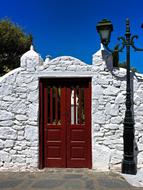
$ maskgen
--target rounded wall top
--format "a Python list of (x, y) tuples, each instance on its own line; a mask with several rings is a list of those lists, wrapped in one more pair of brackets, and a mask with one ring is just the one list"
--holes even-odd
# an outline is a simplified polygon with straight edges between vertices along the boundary
[[(32, 67), (30, 68), (35, 67), (41, 65), (42, 61), (43, 62), (41, 57), (34, 49), (33, 45), (31, 45), (30, 48), (30, 50), (26, 52), (26, 53), (22, 55), (21, 60), (21, 67), (24, 68), (28, 68)], [(28, 62), (26, 61), (29, 60)]]
[(33, 58), (34, 57), (38, 57), (39, 59), (40, 55), (34, 50), (34, 48), (32, 44), (30, 47), (30, 50), (23, 54), (21, 58), (22, 59), (26, 57), (27, 58), (28, 57)]

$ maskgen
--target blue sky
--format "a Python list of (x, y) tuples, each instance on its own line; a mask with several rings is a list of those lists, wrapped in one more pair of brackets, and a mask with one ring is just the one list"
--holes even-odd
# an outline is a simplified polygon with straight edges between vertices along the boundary
[[(131, 33), (139, 35), (140, 39), (136, 40), (136, 44), (141, 47), (143, 47), (143, 31), (140, 26), (143, 22), (143, 0), (101, 0), (103, 1), (95, 0), (1, 0), (0, 13), (0, 18), (8, 17), (14, 22), (18, 24), (23, 27), (26, 32), (32, 34), (34, 38), (34, 45), (43, 58), (47, 55), (51, 55), (53, 58), (58, 56), (65, 55), (70, 55), (78, 58), (91, 65), (92, 59), (92, 55), (100, 48), (100, 44), (99, 37), (96, 31), (96, 26), (97, 22), (104, 18), (108, 18), (112, 21), (114, 28), (112, 35), (110, 46), (113, 47), (117, 42), (117, 37), (125, 34), (125, 20), (128, 16), (131, 22)], [(132, 66), (136, 67), (139, 71), (143, 73), (143, 52), (137, 53), (132, 52), (131, 61)], [(121, 57), (122, 62), (125, 58), (124, 52)]]

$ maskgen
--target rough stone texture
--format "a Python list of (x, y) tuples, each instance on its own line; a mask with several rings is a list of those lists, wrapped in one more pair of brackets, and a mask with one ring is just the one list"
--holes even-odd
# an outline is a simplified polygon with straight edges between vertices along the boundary
[[(109, 169), (113, 170), (117, 169), (121, 170), (121, 163), (123, 155), (123, 122), (125, 111), (125, 105), (126, 83), (126, 71), (123, 69), (113, 69), (111, 64), (109, 67), (108, 60), (108, 56), (111, 56), (105, 50), (101, 50), (96, 53), (93, 57), (93, 66), (96, 71), (93, 77), (93, 87), (92, 85), (93, 90), (92, 95), (93, 93), (92, 106), (92, 128), (93, 134), (92, 132), (93, 140), (93, 166), (97, 169), (102, 170)], [(143, 121), (142, 119), (143, 117), (143, 75), (137, 73), (133, 74), (131, 73), (132, 78), (131, 82), (132, 90), (134, 87), (134, 114), (136, 135), (135, 142), (135, 154), (137, 155), (138, 163), (138, 168), (143, 167), (142, 146), (141, 140), (143, 135), (142, 125)], [(98, 123), (98, 129), (93, 129), (97, 127)], [(96, 103), (94, 102), (96, 99)]]
[[(39, 54), (34, 51), (32, 46), (31, 49), (21, 57), (21, 67), (12, 71), (0, 78), (0, 170), (24, 170), (28, 169), (30, 170), (38, 168), (39, 132), (39, 85), (39, 78), (44, 77), (92, 77), (92, 159), (92, 168), (99, 170), (111, 170), (120, 169), (123, 152), (123, 120), (125, 112), (126, 74), (125, 69), (114, 69), (112, 65), (112, 56), (102, 48), (97, 53), (93, 55), (93, 61), (92, 65), (88, 65), (77, 59), (69, 56), (58, 57), (51, 60), (47, 58), (44, 63)], [(143, 85), (143, 75), (137, 73), (132, 76), (131, 85), (134, 90), (134, 110), (136, 146), (135, 152), (138, 156), (138, 167), (143, 167)]]

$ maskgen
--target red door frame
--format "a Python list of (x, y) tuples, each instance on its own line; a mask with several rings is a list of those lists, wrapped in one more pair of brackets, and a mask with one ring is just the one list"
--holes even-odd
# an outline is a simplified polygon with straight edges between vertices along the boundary
[[(44, 100), (43, 96), (44, 94), (44, 81), (47, 80), (55, 80), (54, 78), (41, 78), (39, 81), (39, 169), (43, 169), (44, 167), (44, 104), (43, 106)], [(72, 84), (72, 80), (82, 81), (82, 80), (84, 81), (85, 79), (88, 80), (89, 84), (89, 88), (87, 96), (88, 104), (88, 105), (90, 105), (85, 108), (88, 109), (88, 118), (90, 118), (90, 120), (88, 122), (90, 137), (88, 140), (90, 141), (88, 142), (90, 147), (89, 146), (87, 154), (88, 158), (88, 168), (91, 169), (92, 167), (92, 162), (91, 139), (91, 78), (59, 78), (59, 80), (70, 80), (71, 86)], [(55, 79), (58, 80), (57, 78)]]

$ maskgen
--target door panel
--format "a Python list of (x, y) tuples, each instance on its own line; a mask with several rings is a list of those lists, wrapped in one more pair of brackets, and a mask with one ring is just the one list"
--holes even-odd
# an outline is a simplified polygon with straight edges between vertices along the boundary
[[(40, 97), (41, 95), (45, 98), (40, 98), (40, 112), (44, 114), (43, 123), (41, 118), (40, 123), (41, 128), (44, 128), (43, 134), (43, 138), (39, 138), (44, 140), (43, 146), (41, 142), (40, 144), (42, 147), (40, 149), (40, 155), (42, 155), (41, 149), (43, 152), (43, 158), (39, 158), (44, 162), (43, 167), (67, 167), (71, 168), (74, 167), (78, 167), (91, 168), (91, 79), (87, 78), (86, 79), (44, 79), (40, 81), (42, 84), (42, 94), (40, 90)], [(42, 108), (41, 103), (43, 106), (43, 112)]]
[(49, 84), (45, 82), (44, 87), (44, 166), (47, 167), (66, 167), (65, 156), (65, 125), (64, 118), (61, 113), (64, 111), (64, 104), (62, 104), (62, 102), (61, 97), (65, 97), (64, 89), (58, 85)]
[(85, 82), (83, 83), (75, 83), (72, 87), (67, 89), (68, 93), (67, 91), (68, 97), (67, 95), (68, 103), (67, 108), (69, 113), (71, 113), (70, 117), (67, 123), (67, 135), (68, 139), (67, 146), (67, 166), (72, 167), (89, 167), (89, 163), (88, 161), (90, 156), (89, 156), (88, 152), (90, 148), (90, 142), (87, 140), (90, 139), (91, 134), (90, 129), (90, 118), (85, 114), (88, 106), (90, 107), (90, 100), (88, 100), (88, 92), (90, 95), (90, 92), (89, 83)]

